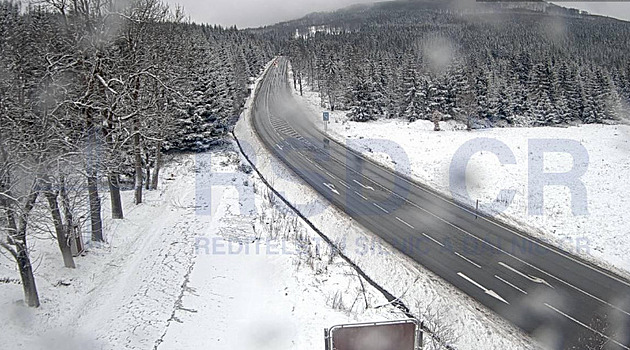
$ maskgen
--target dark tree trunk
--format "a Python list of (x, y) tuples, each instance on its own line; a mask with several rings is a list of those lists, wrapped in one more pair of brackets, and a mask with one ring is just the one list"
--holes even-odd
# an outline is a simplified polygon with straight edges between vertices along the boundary
[(110, 167), (108, 173), (108, 185), (110, 194), (111, 210), (112, 219), (123, 219), (124, 217), (120, 188), (119, 173), (115, 170), (114, 158), (113, 154), (115, 150), (115, 146), (113, 136), (113, 121), (112, 114), (106, 111), (106, 128), (104, 128), (106, 142), (108, 146), (110, 154), (109, 157), (109, 162), (108, 166)]
[(136, 126), (134, 129), (135, 134), (133, 137), (134, 157), (135, 169), (135, 204), (141, 204), (142, 202), (143, 179), (142, 158), (140, 146), (140, 139), (139, 128), (137, 127), (138, 121), (136, 121)]
[(111, 210), (113, 219), (124, 219), (123, 210), (121, 196), (120, 191), (119, 174), (111, 170), (108, 176), (108, 182), (110, 194)]
[[(133, 145), (135, 176), (135, 191), (134, 196), (136, 206), (137, 205), (142, 203), (142, 192), (143, 180), (142, 157), (140, 141), (140, 116), (136, 116), (134, 119), (133, 132), (134, 132), (133, 139)], [(140, 90), (140, 78), (136, 77), (135, 84), (135, 89), (132, 94), (132, 98), (134, 102), (137, 102), (139, 98), (138, 94)]]
[(32, 267), (25, 242), (16, 242), (16, 258), (24, 292), (25, 302), (29, 307), (39, 307), (40, 303), (37, 290)]
[(150, 158), (148, 150), (147, 150), (145, 154), (145, 172), (146, 172), (144, 180), (145, 186), (145, 190), (147, 190), (147, 192), (150, 188), (151, 170), (150, 165)]
[(65, 218), (65, 224), (67, 228), (68, 233), (74, 225), (74, 220), (71, 206), (69, 197), (67, 191), (66, 185), (66, 181), (64, 176), (60, 176), (60, 182), (61, 186), (60, 190), (61, 204), (63, 209), (63, 213)]
[[(66, 185), (65, 176), (61, 175), (60, 178), (61, 187), (60, 191), (61, 205), (63, 209), (63, 216), (65, 220), (64, 226), (66, 234), (66, 238), (70, 243), (71, 251), (73, 256), (75, 256), (75, 251), (78, 255), (83, 249), (83, 247), (78, 245), (77, 237), (81, 234), (74, 222), (74, 217), (70, 200), (67, 191)], [(82, 239), (79, 241), (82, 242)]]
[(27, 218), (35, 203), (39, 193), (33, 190), (28, 197), (24, 207), (19, 216), (19, 228), (18, 228), (14, 211), (7, 206), (8, 201), (3, 199), (2, 204), (7, 214), (7, 222), (9, 226), (9, 235), (9, 243), (15, 247), (15, 250), (1, 242), (2, 246), (8, 250), (13, 256), (17, 263), (23, 287), (25, 302), (29, 307), (39, 307), (40, 304), (32, 267), (29, 256), (26, 241)]
[(75, 268), (72, 253), (63, 223), (59, 207), (57, 198), (57, 194), (50, 191), (44, 194), (48, 202), (51, 215), (52, 216), (58, 243), (64, 262), (64, 266), (68, 268)]
[(98, 190), (98, 155), (96, 150), (97, 144), (95, 126), (89, 110), (85, 111), (86, 119), (86, 127), (88, 132), (90, 151), (87, 162), (87, 177), (89, 204), (90, 208), (91, 232), (91, 240), (97, 242), (103, 242), (101, 210), (101, 205)]
[(161, 170), (162, 156), (161, 149), (162, 145), (162, 141), (159, 141), (157, 145), (155, 159), (155, 163), (153, 175), (151, 183), (151, 188), (152, 190), (156, 190), (158, 186), (159, 176), (160, 168)]
[(299, 86), (300, 96), (303, 96), (302, 78), (302, 75), (300, 72), (299, 79)]
[(88, 185), (88, 192), (90, 208), (91, 230), (91, 237), (92, 241), (99, 242), (103, 242), (102, 222), (101, 215), (101, 205), (98, 190), (97, 175), (96, 171), (91, 171), (88, 175), (87, 181)]

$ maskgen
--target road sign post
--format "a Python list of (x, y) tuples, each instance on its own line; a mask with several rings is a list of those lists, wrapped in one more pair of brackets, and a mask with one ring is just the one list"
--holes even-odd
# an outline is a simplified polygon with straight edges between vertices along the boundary
[(330, 113), (328, 111), (324, 111), (323, 113), (324, 131), (326, 134), (327, 132), (327, 127), (330, 117)]

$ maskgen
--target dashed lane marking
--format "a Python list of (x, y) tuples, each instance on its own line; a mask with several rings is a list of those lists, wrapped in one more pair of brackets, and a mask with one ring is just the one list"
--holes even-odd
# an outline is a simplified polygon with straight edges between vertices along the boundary
[(522, 293), (527, 295), (528, 293), (522, 289), (506, 280), (497, 275), (494, 275), (494, 277), (511, 287), (517, 290)]
[(440, 242), (434, 238), (430, 236), (425, 233), (422, 233), (423, 236), (429, 239), (435, 243), (443, 247), (444, 247), (444, 244)]
[(455, 252), (453, 253), (467, 262), (481, 269), (482, 267), (478, 264), (466, 257), (457, 252)]
[(412, 229), (414, 229), (414, 226), (413, 226), (405, 221), (401, 219), (398, 217), (396, 217), (397, 220), (404, 224)]

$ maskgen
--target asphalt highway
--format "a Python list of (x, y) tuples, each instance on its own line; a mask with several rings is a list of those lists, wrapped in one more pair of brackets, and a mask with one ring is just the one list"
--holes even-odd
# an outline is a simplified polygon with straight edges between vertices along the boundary
[(473, 210), (440, 195), (425, 186), (370, 161), (329, 138), (316, 126), (306, 110), (292, 95), (288, 79), (288, 61), (280, 56), (261, 81), (253, 106), (253, 126), (264, 145), (296, 174), (329, 201), (366, 228), (412, 259), (526, 332), (545, 340), (554, 349), (630, 349), (630, 282), (618, 276), (489, 218), (477, 215)]

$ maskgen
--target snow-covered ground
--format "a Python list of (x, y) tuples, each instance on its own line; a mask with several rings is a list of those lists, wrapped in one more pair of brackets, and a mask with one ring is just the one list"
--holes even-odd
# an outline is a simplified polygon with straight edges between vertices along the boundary
[[(64, 269), (54, 240), (38, 241), (32, 252), (33, 261), (37, 261), (36, 278), (42, 303), (39, 309), (26, 308), (21, 302), (23, 290), (19, 284), (0, 283), (0, 317), (2, 344), (10, 344), (11, 349), (274, 349), (312, 349), (323, 345), (323, 328), (340, 323), (404, 318), (401, 312), (390, 306), (375, 308), (386, 303), (386, 298), (368, 285), (363, 292), (362, 283), (352, 268), (322, 243), (314, 240), (315, 234), (277, 202), (272, 206), (264, 185), (255, 176), (238, 170), (239, 156), (231, 146), (208, 153), (175, 157), (164, 169), (161, 190), (146, 193), (145, 203), (135, 207), (131, 190), (123, 193), (127, 217), (119, 222), (105, 218), (107, 244), (89, 248), (86, 255), (76, 259), (77, 270)], [(0, 277), (17, 278), (17, 274), (9, 259), (2, 258)]]
[[(544, 127), (538, 128), (501, 128), (467, 131), (463, 125), (453, 122), (441, 123), (442, 132), (433, 132), (433, 123), (428, 121), (407, 122), (399, 120), (384, 120), (367, 123), (348, 122), (345, 111), (332, 112), (328, 130), (331, 136), (357, 150), (374, 160), (404, 173), (448, 196), (474, 206), (479, 199), (480, 207), (490, 209), (496, 198), (510, 206), (496, 217), (501, 220), (523, 228), (533, 235), (626, 276), (630, 275), (630, 240), (629, 234), (630, 220), (630, 125), (587, 125), (563, 128)], [(573, 196), (565, 186), (547, 186), (544, 190), (544, 206), (540, 203), (541, 195), (530, 195), (528, 186), (541, 184), (545, 178), (528, 169), (531, 165), (543, 164), (545, 173), (560, 173), (572, 171), (574, 160), (562, 147), (575, 152), (575, 165), (586, 170), (579, 178), (587, 192)], [(465, 169), (465, 181), (469, 199), (462, 194), (461, 188), (449, 184), (454, 176), (460, 178), (464, 175), (453, 170), (451, 166), (460, 164), (458, 154), (481, 145), (483, 150), (472, 155)], [(305, 88), (304, 96), (294, 95), (313, 111), (314, 118), (322, 118), (319, 95)], [(507, 195), (499, 195), (502, 189), (514, 191), (514, 198), (510, 203)], [(546, 154), (538, 153), (533, 145), (541, 141)], [(497, 155), (508, 155), (506, 164), (501, 163)], [(552, 141), (562, 146), (560, 150), (549, 147)], [(542, 208), (541, 214), (533, 212), (527, 207)], [(583, 149), (583, 155), (576, 153)]]
[[(196, 238), (194, 267), (185, 286), (183, 294), (159, 349), (308, 349), (320, 347), (323, 342), (323, 329), (335, 324), (361, 321), (380, 320), (405, 317), (392, 306), (377, 309), (373, 307), (386, 303), (386, 299), (370, 287), (364, 294), (359, 278), (348, 264), (331, 252), (330, 248), (316, 240), (316, 234), (309, 229), (269, 192), (261, 181), (238, 174), (235, 165), (232, 170), (236, 176), (235, 187), (218, 187), (212, 184), (215, 177), (207, 173), (197, 177), (197, 187), (211, 188), (211, 193), (219, 199), (216, 211)], [(248, 206), (242, 195), (256, 199), (256, 206)], [(245, 184), (247, 188), (235, 188)]]
[[(36, 265), (35, 276), (42, 305), (37, 309), (26, 308), (21, 302), (22, 290), (20, 285), (0, 284), (0, 320), (3, 342), (14, 349), (48, 349), (53, 348), (76, 349), (151, 348), (162, 332), (170, 315), (174, 300), (180, 293), (182, 281), (192, 260), (191, 249), (194, 232), (202, 227), (187, 198), (194, 190), (194, 179), (187, 172), (192, 165), (192, 159), (176, 159), (165, 168), (161, 189), (146, 193), (145, 203), (137, 206), (133, 205), (133, 193), (123, 192), (126, 219), (116, 221), (104, 217), (107, 244), (89, 247), (85, 256), (76, 258), (77, 269), (64, 269), (60, 254), (53, 239), (37, 240), (31, 251), (31, 259)], [(13, 262), (3, 258), (1, 277), (18, 277)], [(108, 216), (108, 207), (103, 211)]]

